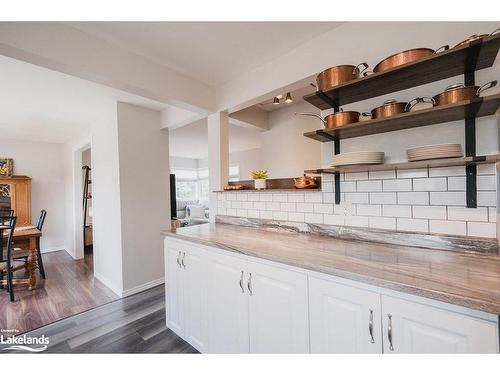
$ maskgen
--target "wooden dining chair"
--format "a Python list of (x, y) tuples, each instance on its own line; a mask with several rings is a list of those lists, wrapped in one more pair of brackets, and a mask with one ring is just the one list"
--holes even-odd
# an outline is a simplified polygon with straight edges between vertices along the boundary
[[(2, 255), (5, 251), (5, 258), (0, 263), (0, 282), (2, 289), (5, 284), (9, 293), (11, 302), (15, 301), (13, 282), (13, 268), (15, 260), (12, 257), (13, 239), (16, 221), (16, 216), (0, 216), (0, 242)], [(5, 273), (7, 277), (7, 281), (5, 283), (4, 279)], [(6, 233), (6, 241), (4, 241), (4, 233)]]
[[(24, 259), (26, 272), (27, 272), (28, 268), (28, 263), (29, 249), (14, 248), (12, 252), (12, 257), (17, 260)], [(43, 279), (46, 279), (40, 247), (40, 237), (36, 237), (36, 242), (37, 258), (38, 268)], [(45, 209), (42, 209), (40, 214), (36, 228), (41, 231), (43, 227), (47, 212)]]

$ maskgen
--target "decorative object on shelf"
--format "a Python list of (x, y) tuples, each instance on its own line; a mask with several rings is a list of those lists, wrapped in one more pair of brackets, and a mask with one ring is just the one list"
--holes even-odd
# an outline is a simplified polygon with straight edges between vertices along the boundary
[(481, 35), (476, 34), (472, 35), (468, 38), (457, 44), (454, 48), (458, 47), (471, 43), (471, 42), (491, 36), (499, 32), (500, 32), (500, 27), (489, 34), (479, 34)]
[(349, 124), (358, 122), (360, 118), (360, 113), (355, 111), (346, 111), (340, 110), (342, 111), (337, 112), (327, 115), (324, 119), (319, 115), (315, 113), (309, 112), (305, 112), (295, 113), (295, 115), (311, 116), (319, 119), (323, 124), (326, 129), (331, 129), (341, 127)]
[(331, 165), (332, 167), (352, 165), (375, 164), (380, 164), (384, 162), (384, 152), (364, 151), (359, 151), (355, 152), (351, 152), (334, 155), (333, 160)]
[(254, 185), (256, 190), (262, 190), (266, 189), (266, 180), (268, 177), (268, 172), (263, 170), (256, 170), (251, 172), (252, 176), (254, 180)]
[(316, 189), (318, 185), (317, 186), (316, 178), (307, 176), (304, 173), (304, 175), (296, 179), (294, 179), (294, 187), (297, 189)]
[(236, 185), (228, 185), (223, 187), (223, 190), (227, 191), (234, 190), (242, 190), (244, 189), (243, 185), (238, 184)]
[(13, 164), (13, 159), (7, 158), (0, 158), (0, 176), (12, 176), (13, 174), (13, 168), (14, 162)]
[(445, 51), (449, 49), (449, 45), (444, 45), (435, 50), (428, 48), (419, 48), (411, 49), (394, 54), (386, 58), (378, 63), (372, 71), (376, 73), (385, 71), (395, 67), (419, 60), (425, 57), (432, 56), (430, 55), (438, 54), (441, 50)]
[(416, 161), (436, 159), (453, 158), (459, 158), (463, 157), (462, 149), (460, 144), (436, 144), (432, 145), (429, 145), (412, 148), (407, 150), (408, 162)]
[(456, 84), (446, 87), (445, 91), (433, 97), (436, 106), (455, 103), (476, 98), (484, 91), (491, 88), (496, 86), (497, 82), (495, 79), (479, 87), (474, 85), (468, 86), (460, 83)]
[(330, 89), (345, 82), (359, 78), (362, 72), (368, 68), (368, 64), (364, 63), (361, 63), (356, 66), (352, 65), (342, 65), (336, 66), (329, 68), (318, 74), (317, 79), (317, 88), (321, 91), (325, 91)]

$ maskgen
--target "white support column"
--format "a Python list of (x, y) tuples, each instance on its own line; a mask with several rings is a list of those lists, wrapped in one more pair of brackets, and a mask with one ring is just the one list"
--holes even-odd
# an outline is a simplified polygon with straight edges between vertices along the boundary
[(227, 184), (229, 176), (229, 118), (227, 112), (217, 112), (208, 116), (208, 156), (209, 176), (210, 198), (210, 221), (214, 223), (217, 210), (217, 195), (212, 191), (221, 190)]

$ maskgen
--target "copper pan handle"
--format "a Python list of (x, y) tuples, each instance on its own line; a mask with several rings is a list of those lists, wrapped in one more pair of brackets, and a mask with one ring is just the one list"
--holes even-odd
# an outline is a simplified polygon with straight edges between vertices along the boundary
[(366, 117), (372, 117), (372, 114), (369, 112), (364, 112), (360, 114), (363, 116)]
[(366, 70), (363, 72), (363, 76), (366, 77), (370, 75), (376, 73), (370, 70)]
[(413, 98), (410, 102), (409, 101), (405, 107), (405, 112), (409, 112), (416, 104), (421, 103), (431, 103), (434, 107), (435, 105), (435, 101), (433, 98), (427, 97), (418, 97), (414, 99)]
[(325, 126), (327, 123), (321, 116), (315, 113), (305, 112), (301, 112), (299, 113), (294, 113), (294, 115), (298, 115), (307, 116), (315, 117), (322, 121), (322, 122)]
[(444, 45), (440, 47), (435, 50), (434, 53), (435, 54), (439, 53), (440, 49), (441, 50), (442, 48), (443, 52), (449, 49), (450, 48), (449, 45)]
[(479, 96), (481, 92), (494, 87), (497, 85), (497, 80), (493, 80), (483, 85), (477, 90), (476, 95), (477, 96)]
[[(360, 77), (363, 72), (369, 67), (367, 63), (365, 62), (358, 64), (354, 69), (352, 73), (354, 76), (359, 77)], [(363, 67), (363, 69), (360, 69), (360, 67)]]
[(499, 32), (500, 32), (500, 28), (498, 28), (496, 29), (489, 34), (489, 36), (491, 36)]

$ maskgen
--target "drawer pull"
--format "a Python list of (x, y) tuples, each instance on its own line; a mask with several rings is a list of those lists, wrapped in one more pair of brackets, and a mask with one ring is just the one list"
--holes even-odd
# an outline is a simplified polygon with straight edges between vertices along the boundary
[(245, 291), (243, 285), (244, 272), (242, 269), (241, 274), (241, 276), (239, 281), (239, 285), (243, 294)]
[(247, 285), (250, 295), (251, 296), (253, 295), (252, 286), (252, 273), (249, 273), (249, 277)]
[(181, 267), (180, 258), (181, 254), (180, 250), (178, 253), (177, 262), (178, 266)]
[(184, 261), (186, 254), (184, 251), (183, 256), (181, 260), (181, 263), (183, 268), (186, 269), (186, 265), (185, 265)]

